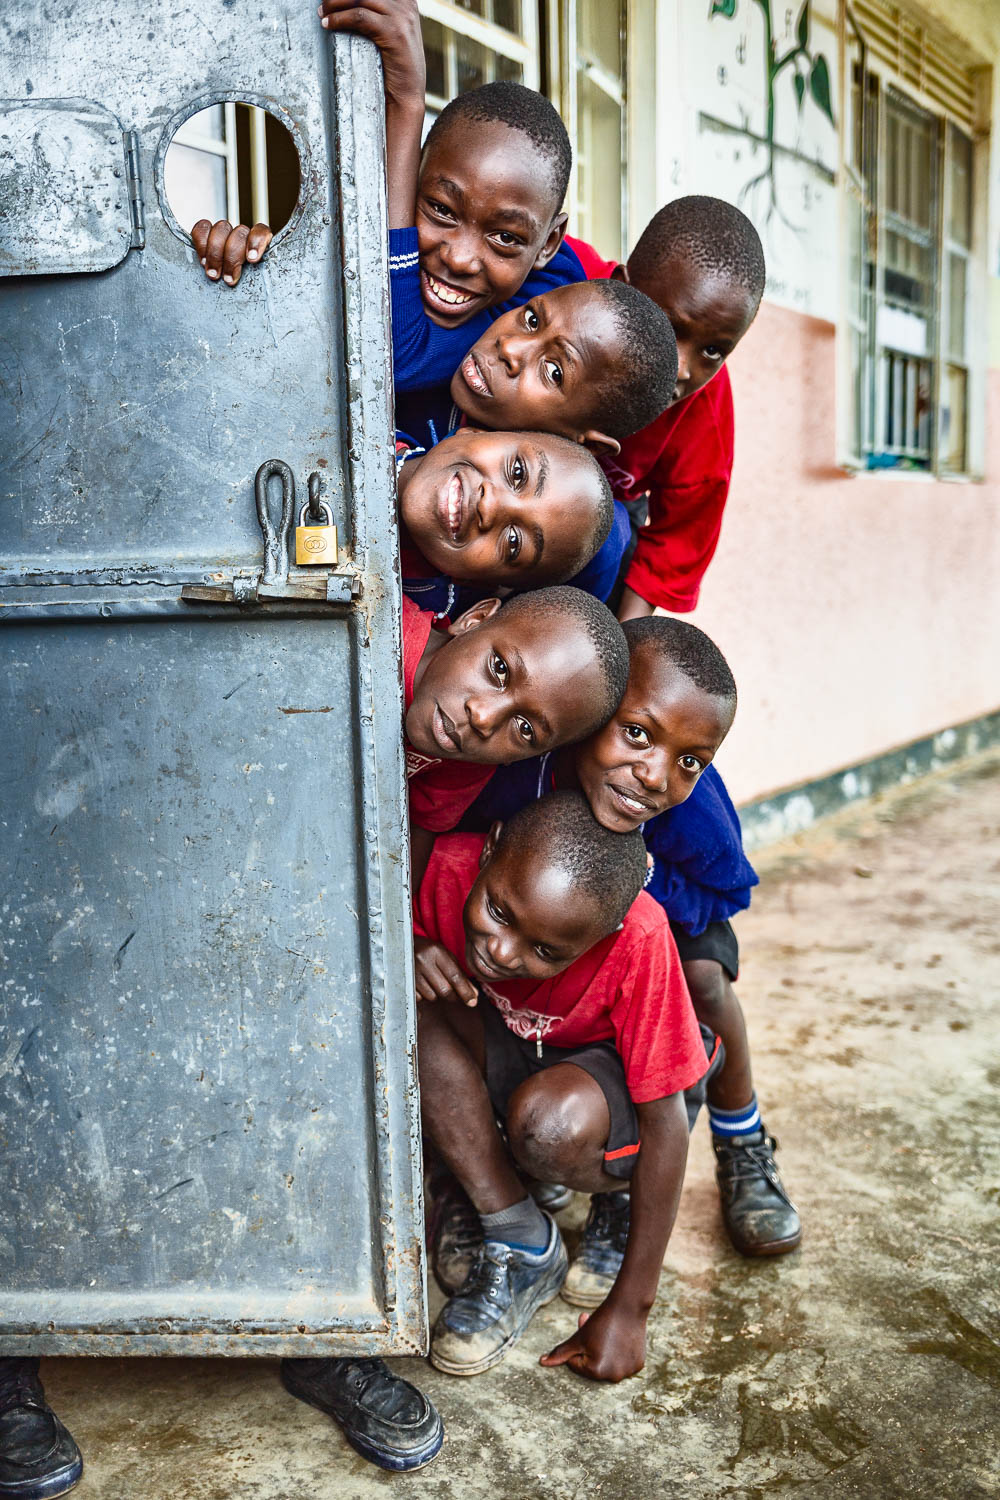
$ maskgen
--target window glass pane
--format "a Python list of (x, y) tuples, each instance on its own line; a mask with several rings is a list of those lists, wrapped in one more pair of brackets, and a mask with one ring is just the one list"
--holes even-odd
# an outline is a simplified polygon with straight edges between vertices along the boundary
[(893, 305), (928, 314), (932, 308), (934, 256), (930, 248), (915, 243), (904, 234), (896, 230), (887, 230), (884, 237), (885, 251), (884, 287), (886, 301)]
[(480, 16), (485, 16), (485, 7), (484, 0), (456, 0), (459, 7)]
[(174, 138), (182, 142), (188, 137), (208, 138), (217, 141), (222, 141), (224, 137), (224, 105), (218, 104), (201, 110), (186, 120), (176, 133)]
[(953, 253), (948, 255), (948, 355), (955, 360), (964, 361), (966, 353), (966, 321), (967, 261), (962, 257)]
[(498, 53), (496, 57), (496, 78), (504, 81), (523, 82), (523, 68), (521, 64), (513, 59)]
[(492, 0), (492, 19), (498, 25), (515, 34), (520, 35), (522, 30), (521, 7), (520, 0)]
[(426, 88), (428, 93), (439, 98), (448, 98), (446, 64), (445, 37), (444, 27), (439, 22), (422, 19), (421, 25), (426, 62)]
[(950, 126), (950, 195), (948, 236), (967, 248), (971, 245), (972, 177), (972, 142), (953, 126)]
[(951, 472), (964, 473), (967, 469), (966, 435), (967, 431), (967, 371), (947, 366), (942, 384), (942, 402), (939, 418), (939, 446), (941, 467)]
[(578, 44), (581, 51), (597, 62), (608, 72), (617, 77), (622, 74), (622, 53), (621, 40), (623, 29), (623, 6), (611, 0), (578, 0)]
[(210, 218), (213, 222), (227, 218), (226, 157), (183, 145), (174, 137), (164, 159), (164, 186), (167, 199), (174, 214), (181, 226), (188, 229), (202, 218)]
[(935, 126), (931, 119), (919, 117), (890, 97), (887, 101), (886, 130), (886, 209), (918, 229), (928, 232), (932, 227)]
[(578, 90), (578, 140), (577, 144), (578, 186), (582, 217), (586, 220), (584, 236), (599, 243), (604, 253), (617, 258), (622, 256), (622, 112), (619, 106), (588, 78), (580, 74)]
[(459, 94), (492, 80), (492, 71), (489, 65), (492, 54), (481, 44), (459, 34), (456, 39), (457, 73), (457, 85)]

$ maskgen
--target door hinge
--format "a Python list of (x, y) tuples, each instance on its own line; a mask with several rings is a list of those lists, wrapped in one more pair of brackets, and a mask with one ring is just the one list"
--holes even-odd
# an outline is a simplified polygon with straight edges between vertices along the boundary
[(128, 197), (131, 222), (131, 249), (141, 249), (145, 247), (145, 220), (141, 179), (138, 134), (134, 129), (123, 132)]

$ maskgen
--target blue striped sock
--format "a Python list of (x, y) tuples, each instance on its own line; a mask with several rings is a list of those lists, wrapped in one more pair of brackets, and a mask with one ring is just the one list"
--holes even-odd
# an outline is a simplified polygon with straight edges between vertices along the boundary
[(723, 1111), (709, 1104), (708, 1109), (711, 1131), (717, 1137), (729, 1139), (739, 1136), (750, 1135), (760, 1130), (762, 1122), (755, 1092), (746, 1106), (734, 1111)]

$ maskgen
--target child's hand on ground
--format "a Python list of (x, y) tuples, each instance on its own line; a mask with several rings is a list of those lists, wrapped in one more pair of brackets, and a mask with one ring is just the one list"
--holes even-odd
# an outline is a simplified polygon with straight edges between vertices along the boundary
[(639, 1372), (644, 1367), (646, 1347), (646, 1318), (617, 1308), (610, 1296), (593, 1314), (581, 1314), (577, 1330), (573, 1335), (540, 1359), (542, 1366), (551, 1367), (567, 1364), (580, 1374), (592, 1379), (616, 1383)]
[(441, 1000), (473, 1006), (477, 1003), (478, 993), (476, 988), (463, 972), (450, 953), (440, 944), (428, 939), (414, 939), (416, 989), (418, 999), (425, 1001)]
[(226, 219), (213, 224), (206, 218), (193, 225), (191, 232), (192, 241), (208, 279), (215, 281), (221, 278), (226, 285), (234, 286), (238, 283), (245, 263), (258, 263), (270, 244), (274, 234), (268, 225), (259, 223), (250, 228), (241, 224), (234, 227)]
[(417, 0), (365, 0), (361, 5), (354, 0), (323, 0), (318, 9), (323, 27), (331, 31), (358, 34), (375, 42), (381, 54), (387, 103), (417, 105), (423, 115), (426, 69)]

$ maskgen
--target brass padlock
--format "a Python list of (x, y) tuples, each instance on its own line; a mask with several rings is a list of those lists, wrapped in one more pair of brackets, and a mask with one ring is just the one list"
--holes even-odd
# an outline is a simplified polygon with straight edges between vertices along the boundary
[[(333, 522), (332, 511), (327, 501), (313, 498), (300, 508), (295, 534), (295, 561), (297, 565), (315, 565), (338, 566), (338, 546), (337, 529)], [(311, 507), (326, 517), (323, 524), (305, 525), (306, 512)]]

